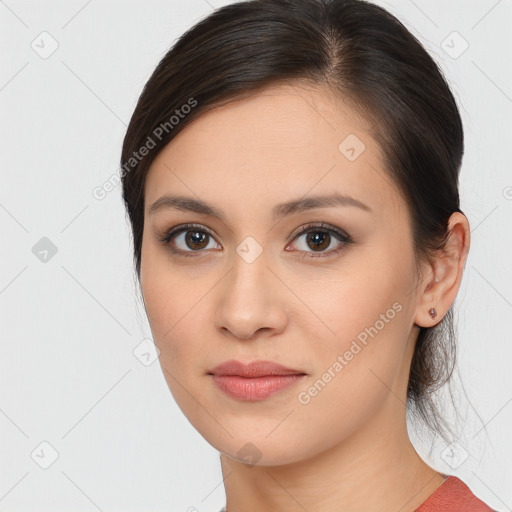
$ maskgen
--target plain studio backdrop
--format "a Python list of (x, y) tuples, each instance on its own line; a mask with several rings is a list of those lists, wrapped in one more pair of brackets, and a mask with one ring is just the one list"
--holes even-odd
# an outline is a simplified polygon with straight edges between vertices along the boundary
[[(151, 355), (151, 334), (134, 283), (130, 234), (119, 187), (108, 185), (117, 174), (123, 135), (141, 89), (163, 54), (185, 30), (225, 2), (212, 0), (118, 1), (93, 0), (31, 1), (7, 0), (0, 2), (1, 71), (0, 80), (1, 127), (0, 206), (1, 252), (0, 280), (1, 342), (0, 369), (0, 511), (218, 511), (225, 501), (218, 453), (193, 429), (174, 402), (158, 364)], [(422, 435), (423, 427), (410, 431), (418, 451), (438, 470), (461, 477), (480, 498), (499, 511), (511, 510), (512, 400), (511, 372), (512, 254), (512, 177), (511, 173), (512, 75), (512, 0), (432, 1), (393, 0), (379, 3), (401, 19), (440, 64), (457, 99), (465, 129), (465, 153), (461, 178), (461, 202), (472, 228), (472, 245), (456, 307), (458, 330), (458, 375), (454, 384), (463, 420), (451, 445)]]

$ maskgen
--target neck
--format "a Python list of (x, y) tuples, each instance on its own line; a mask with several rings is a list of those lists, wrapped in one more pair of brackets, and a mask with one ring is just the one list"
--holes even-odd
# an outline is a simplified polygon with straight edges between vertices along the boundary
[[(264, 510), (269, 512), (313, 510), (317, 512), (332, 512), (342, 510), (346, 512), (388, 511), (413, 512), (442, 484), (446, 476), (434, 470), (424, 462), (415, 450), (408, 436), (405, 415), (405, 408), (398, 404), (403, 413), (397, 426), (397, 411), (385, 406), (365, 427), (330, 449), (311, 458), (294, 463), (280, 466), (248, 466), (221, 453), (221, 464), (226, 493), (227, 512), (254, 512)], [(399, 402), (396, 397), (390, 394), (390, 399)]]

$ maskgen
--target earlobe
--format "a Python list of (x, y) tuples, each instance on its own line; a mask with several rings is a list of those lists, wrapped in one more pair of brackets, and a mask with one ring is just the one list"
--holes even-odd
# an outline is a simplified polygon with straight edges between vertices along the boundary
[(416, 311), (415, 324), (421, 327), (432, 327), (441, 321), (453, 303), (459, 290), (470, 245), (470, 232), (468, 220), (461, 212), (454, 212), (448, 221), (448, 234), (444, 248), (440, 250), (431, 263), (428, 277), (429, 281), (423, 289)]

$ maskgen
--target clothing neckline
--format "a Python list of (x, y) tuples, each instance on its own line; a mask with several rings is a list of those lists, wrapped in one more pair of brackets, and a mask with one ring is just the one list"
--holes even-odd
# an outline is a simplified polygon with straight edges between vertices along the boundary
[(488, 512), (493, 510), (484, 502), (474, 495), (470, 488), (460, 479), (454, 475), (448, 475), (443, 482), (414, 512), (438, 512), (442, 510), (446, 512)]

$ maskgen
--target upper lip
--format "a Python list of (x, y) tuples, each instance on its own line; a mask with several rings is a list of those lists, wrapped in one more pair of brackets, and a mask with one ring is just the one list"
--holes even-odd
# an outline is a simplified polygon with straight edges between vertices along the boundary
[(230, 360), (222, 363), (212, 369), (209, 373), (214, 375), (225, 376), (258, 377), (273, 375), (273, 376), (286, 375), (305, 375), (305, 372), (295, 369), (288, 368), (280, 364), (269, 361), (261, 360), (245, 363), (235, 360)]

